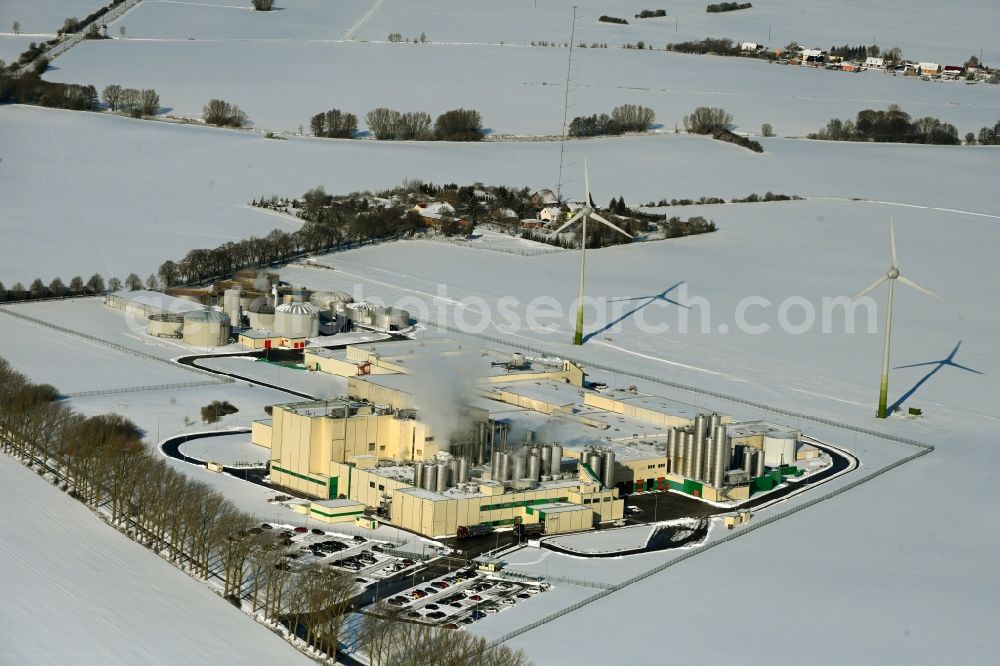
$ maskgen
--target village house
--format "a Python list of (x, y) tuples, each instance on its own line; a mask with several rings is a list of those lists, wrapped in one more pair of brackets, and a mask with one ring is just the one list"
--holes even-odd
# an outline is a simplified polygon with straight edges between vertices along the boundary
[(555, 193), (549, 189), (542, 189), (531, 195), (530, 200), (531, 205), (536, 209), (540, 209), (551, 206), (555, 206), (559, 204), (559, 200)]
[(865, 61), (865, 67), (869, 69), (885, 69), (885, 60), (882, 58), (868, 56)]
[(918, 66), (919, 75), (934, 76), (940, 75), (942, 70), (941, 65), (936, 63), (920, 62)]

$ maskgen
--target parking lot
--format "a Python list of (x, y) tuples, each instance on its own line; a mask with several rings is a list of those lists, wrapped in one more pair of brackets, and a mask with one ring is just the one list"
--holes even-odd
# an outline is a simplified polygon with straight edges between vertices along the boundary
[(476, 571), (472, 568), (465, 568), (409, 588), (389, 598), (387, 602), (403, 611), (403, 617), (410, 621), (441, 625), (447, 628), (455, 629), (471, 624), (492, 614), (498, 613), (549, 589), (549, 584), (505, 580), (497, 576)]
[(264, 523), (260, 529), (274, 529), (290, 550), (289, 556), (294, 562), (291, 566), (297, 570), (319, 563), (355, 575), (358, 584), (367, 585), (417, 566), (414, 560), (393, 556), (383, 551), (394, 548), (396, 544), (370, 539), (360, 536), (350, 536), (317, 528), (311, 529)]

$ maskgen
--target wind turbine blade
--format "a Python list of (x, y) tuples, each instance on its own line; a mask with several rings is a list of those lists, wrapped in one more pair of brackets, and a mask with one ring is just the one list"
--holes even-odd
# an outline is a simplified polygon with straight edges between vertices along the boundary
[(852, 297), (852, 300), (856, 300), (872, 291), (879, 286), (888, 280), (888, 276), (883, 275), (875, 282), (868, 287)]
[(963, 365), (953, 362), (949, 362), (944, 365), (949, 365), (955, 367), (971, 372), (982, 375), (983, 373)]
[(582, 211), (572, 217), (555, 231), (556, 234), (560, 233), (568, 227), (580, 220), (583, 216), (584, 213)]
[(595, 213), (591, 213), (590, 216), (591, 218), (596, 220), (617, 231), (629, 238), (633, 238), (632, 235), (600, 216)]
[(903, 369), (919, 367), (930, 366), (937, 365), (937, 366), (949, 364), (943, 361), (933, 361), (931, 362), (927, 362), (897, 366), (892, 369)]
[(891, 257), (891, 266), (894, 268), (898, 268), (896, 248), (894, 230), (894, 221), (891, 215), (890, 217), (890, 235)]
[(585, 193), (586, 197), (585, 201), (587, 206), (590, 206), (591, 198), (589, 186), (589, 179), (588, 164), (586, 159), (584, 160), (585, 180)]
[(928, 289), (925, 288), (917, 284), (911, 280), (901, 275), (897, 278), (898, 281), (926, 294), (938, 300), (944, 300), (941, 296)]

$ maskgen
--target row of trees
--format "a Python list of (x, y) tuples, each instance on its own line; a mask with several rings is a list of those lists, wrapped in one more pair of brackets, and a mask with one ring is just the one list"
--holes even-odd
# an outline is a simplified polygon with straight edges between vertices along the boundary
[(751, 8), (752, 4), (749, 2), (744, 3), (730, 2), (724, 2), (720, 3), (708, 4), (705, 11), (711, 13), (716, 13), (740, 10)]
[(124, 417), (114, 414), (85, 417), (70, 411), (52, 386), (32, 384), (0, 358), (0, 440), (3, 450), (39, 471), (54, 475), (61, 488), (104, 515), (113, 526), (194, 576), (203, 579), (218, 579), (224, 597), (271, 621), (298, 628), (313, 645), (334, 656), (341, 623), (357, 591), (352, 577), (321, 566), (295, 568), (292, 543), (272, 530), (262, 530), (253, 516), (244, 512), (207, 485), (190, 479), (144, 445), (138, 428)]
[(568, 135), (582, 137), (646, 131), (655, 119), (655, 112), (651, 109), (642, 105), (624, 104), (613, 109), (611, 115), (605, 114), (577, 117), (572, 120), (568, 129)]
[(913, 119), (897, 105), (893, 104), (885, 110), (866, 109), (858, 112), (856, 121), (836, 119), (830, 120), (825, 128), (807, 135), (808, 138), (838, 141), (865, 141), (957, 145), (961, 143), (957, 129), (952, 125), (931, 117)]
[(67, 286), (59, 276), (47, 284), (37, 277), (27, 288), (22, 282), (17, 282), (8, 289), (0, 281), (0, 302), (24, 300), (28, 298), (38, 300), (42, 299), (97, 295), (108, 292), (116, 292), (124, 289), (133, 291), (145, 288), (157, 289), (162, 285), (156, 274), (150, 274), (144, 282), (136, 273), (130, 273), (124, 281), (112, 276), (106, 283), (100, 274), (95, 273), (85, 283), (80, 276), (73, 277)]
[(477, 141), (482, 139), (482, 122), (479, 111), (461, 108), (447, 111), (438, 116), (432, 127), (430, 116), (424, 112), (411, 112), (403, 113), (380, 106), (366, 114), (366, 122), (373, 136), (380, 140), (430, 140), (455, 141)]
[[(319, 650), (336, 657), (340, 630), (359, 590), (352, 576), (321, 565), (296, 566), (297, 553), (292, 541), (275, 530), (262, 529), (254, 516), (244, 512), (216, 491), (176, 470), (142, 443), (140, 429), (117, 413), (87, 417), (73, 412), (50, 385), (33, 384), (0, 357), (0, 449), (49, 478), (67, 493), (104, 515), (110, 524), (196, 578), (218, 581), (222, 594), (236, 605), (272, 623), (281, 624)], [(403, 622), (399, 613), (383, 604), (365, 618), (359, 637), (372, 655), (370, 663), (391, 666), (414, 666), (432, 663), (456, 665), (529, 666), (523, 654), (504, 647), (488, 650), (485, 640), (468, 634)]]
[(32, 70), (20, 76), (15, 76), (8, 70), (0, 70), (0, 103), (19, 103), (74, 110), (98, 110), (98, 93), (94, 86), (51, 82), (42, 79), (41, 75), (49, 65), (47, 59), (42, 58), (36, 61)]
[[(1000, 120), (993, 127), (988, 126), (981, 128), (978, 134), (978, 143), (981, 145), (1000, 145)], [(966, 143), (973, 144), (977, 143), (976, 137), (970, 133), (966, 135)]]
[(662, 9), (655, 10), (643, 10), (634, 16), (636, 17), (634, 18), (641, 19), (659, 17), (665, 17), (667, 14), (666, 10)]
[(310, 121), (310, 126), (313, 136), (329, 138), (351, 138), (357, 131), (358, 125), (357, 118), (354, 114), (343, 112), (337, 109), (314, 115)]
[(101, 96), (106, 107), (113, 112), (120, 112), (136, 118), (155, 115), (159, 111), (160, 105), (160, 99), (158, 93), (153, 89), (145, 89), (141, 90), (130, 88), (123, 88), (115, 83), (105, 87)]

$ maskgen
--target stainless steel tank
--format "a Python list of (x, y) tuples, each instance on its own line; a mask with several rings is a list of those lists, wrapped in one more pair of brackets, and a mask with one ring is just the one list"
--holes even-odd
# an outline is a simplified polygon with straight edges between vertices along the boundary
[(615, 454), (612, 450), (607, 450), (603, 453), (602, 468), (602, 481), (604, 486), (609, 489), (615, 487)]
[(520, 480), (525, 478), (527, 473), (527, 461), (526, 456), (520, 453), (524, 451), (523, 449), (514, 456), (513, 465), (513, 473), (512, 480)]
[(541, 447), (541, 456), (542, 474), (552, 474), (552, 466), (551, 462), (552, 452), (552, 446), (546, 444)]
[(705, 467), (703, 471), (703, 477), (707, 483), (711, 484), (711, 480), (713, 477), (713, 472), (715, 465), (716, 449), (714, 445), (714, 440), (709, 437), (705, 437)]
[(510, 480), (510, 454), (505, 451), (500, 453), (499, 472), (499, 480), (504, 482)]
[(500, 451), (493, 451), (491, 457), (491, 479), (495, 481), (499, 479), (500, 457)]
[(765, 457), (763, 451), (758, 451), (755, 456), (754, 467), (754, 476), (759, 477), (763, 476), (765, 472)]
[(696, 432), (691, 435), (693, 439), (693, 465), (692, 470), (694, 479), (699, 480), (703, 479), (705, 456), (705, 446), (704, 448), (705, 439), (704, 434), (699, 432), (696, 427)]
[(528, 478), (537, 481), (540, 479), (542, 466), (542, 458), (538, 455), (531, 455), (528, 459)]
[(600, 452), (596, 451), (591, 451), (588, 455), (588, 464), (595, 476), (599, 479), (601, 478), (601, 467), (602, 457)]
[(721, 426), (722, 417), (719, 413), (714, 412), (709, 416), (708, 429), (709, 434), (714, 434), (716, 428)]
[(425, 466), (423, 474), (423, 487), (425, 490), (432, 491), (436, 490), (437, 484), (437, 466), (433, 464), (429, 464)]
[(561, 445), (557, 443), (553, 443), (550, 448), (551, 448), (550, 462), (551, 464), (551, 474), (555, 475), (561, 473), (562, 465), (563, 449)]
[(414, 472), (414, 477), (413, 486), (419, 488), (423, 486), (423, 477), (424, 465), (421, 461), (414, 464), (413, 470)]
[(470, 464), (468, 458), (459, 458), (458, 473), (458, 483), (468, 483), (469, 479), (469, 474)]
[(743, 451), (742, 468), (748, 477), (753, 477), (755, 469), (755, 450), (748, 446), (744, 446)]
[(703, 437), (706, 433), (707, 420), (704, 414), (698, 414), (695, 419), (694, 428), (695, 433), (699, 439)]
[(441, 493), (446, 491), (449, 487), (448, 480), (448, 465), (445, 463), (439, 463), (437, 466), (436, 492)]
[(458, 467), (459, 465), (458, 458), (452, 457), (447, 461), (448, 469), (448, 487), (452, 486), (458, 483)]

